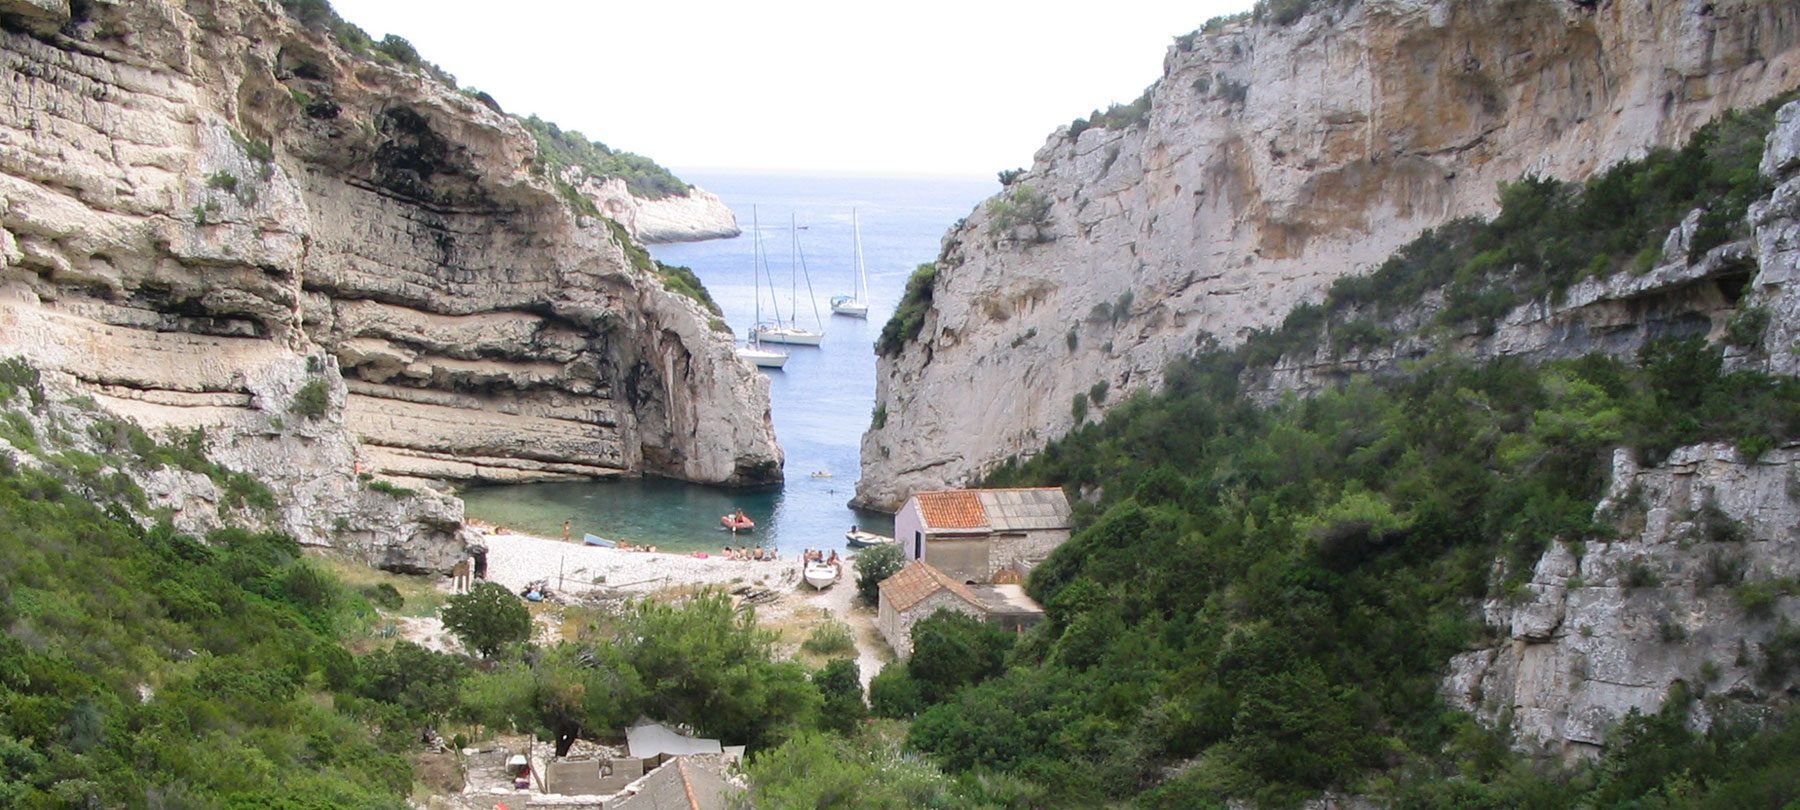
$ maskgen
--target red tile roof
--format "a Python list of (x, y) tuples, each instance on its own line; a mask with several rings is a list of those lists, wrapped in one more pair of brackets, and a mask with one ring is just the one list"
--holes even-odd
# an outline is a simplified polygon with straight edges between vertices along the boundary
[(974, 607), (984, 609), (983, 603), (965, 586), (924, 561), (918, 559), (897, 573), (879, 583), (878, 588), (882, 597), (899, 613), (909, 609), (940, 590), (948, 590)]
[(944, 491), (924, 492), (915, 494), (925, 526), (934, 529), (978, 529), (988, 527), (988, 518), (979, 496), (973, 490), (948, 490)]

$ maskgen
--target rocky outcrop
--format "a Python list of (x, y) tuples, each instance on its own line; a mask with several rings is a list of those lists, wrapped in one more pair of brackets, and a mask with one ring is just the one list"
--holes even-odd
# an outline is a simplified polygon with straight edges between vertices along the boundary
[[(1499, 642), (1456, 656), (1442, 688), (1448, 701), (1493, 723), (1509, 722), (1521, 747), (1568, 758), (1597, 753), (1608, 728), (1634, 711), (1655, 712), (1669, 700), (1694, 701), (1692, 716), (1704, 727), (1723, 712), (1774, 704), (1800, 686), (1790, 651), (1800, 647), (1800, 524), (1800, 447), (1776, 448), (1750, 459), (1725, 444), (1680, 448), (1660, 465), (1644, 468), (1626, 450), (1615, 451), (1609, 490), (1595, 516), (1618, 530), (1612, 542), (1559, 543), (1538, 561), (1527, 584), (1482, 606), (1488, 625), (1502, 630)], [(1756, 273), (1733, 286), (1746, 290), (1727, 312), (1761, 326), (1733, 329), (1716, 316), (1714, 338), (1736, 333), (1728, 361), (1735, 366), (1792, 375), (1800, 317), (1800, 151), (1800, 101), (1783, 106), (1765, 150), (1760, 170), (1777, 184), (1770, 197), (1751, 206), (1754, 239), (1716, 249), (1698, 270), (1659, 270), (1644, 279), (1646, 285), (1680, 288), (1682, 279), (1705, 279), (1707, 267), (1736, 266)], [(1651, 319), (1638, 316), (1624, 332), (1642, 333)], [(1691, 233), (1690, 224), (1670, 235), (1677, 242)], [(1689, 294), (1693, 301), (1717, 300)]]
[[(1532, 173), (1578, 181), (1607, 165), (1680, 140), (1723, 110), (1755, 103), (1800, 82), (1800, 7), (1777, 0), (1653, 4), (1649, 7), (1533, 0), (1470, 4), (1438, 0), (1368, 0), (1326, 5), (1289, 26), (1241, 21), (1212, 25), (1170, 48), (1143, 121), (1057, 131), (1008, 189), (947, 234), (932, 303), (918, 339), (878, 364), (877, 408), (886, 421), (865, 435), (858, 502), (891, 510), (912, 491), (967, 483), (1009, 457), (1028, 456), (1075, 424), (1072, 400), (1082, 394), (1096, 415), (1132, 391), (1159, 383), (1165, 362), (1203, 342), (1237, 343), (1249, 330), (1277, 324), (1296, 303), (1318, 300), (1332, 280), (1371, 269), (1422, 230), (1455, 217), (1494, 211), (1497, 185)], [(1041, 217), (1022, 217), (1036, 194), (1048, 202)]]
[[(379, 559), (423, 535), (409, 529), (347, 523), (364, 484), (357, 475), (423, 479), (514, 480), (649, 473), (732, 485), (778, 480), (781, 456), (769, 421), (766, 382), (734, 358), (730, 337), (709, 327), (710, 312), (670, 291), (606, 222), (577, 214), (533, 168), (534, 144), (517, 122), (420, 72), (354, 55), (263, 2), (218, 2), (85, 4), (54, 28), (6, 25), (0, 35), (11, 78), (0, 91), (0, 355), (21, 355), (90, 389), (99, 404), (151, 427), (203, 427), (215, 457), (277, 478), (293, 500), (284, 523), (306, 541), (365, 546)], [(297, 373), (329, 389), (323, 412), (295, 415)], [(445, 528), (451, 512), (422, 505), (415, 525)], [(9, 4), (3, 21), (25, 22)]]
[(685, 195), (675, 195), (649, 200), (631, 195), (623, 180), (616, 178), (600, 180), (585, 178), (578, 187), (582, 193), (595, 201), (604, 215), (623, 225), (634, 239), (647, 243), (683, 242), (735, 237), (741, 234), (733, 212), (716, 194), (694, 187)]
[(1569, 759), (1599, 752), (1608, 729), (1634, 711), (1654, 714), (1670, 700), (1693, 701), (1691, 716), (1703, 727), (1725, 712), (1776, 704), (1800, 683), (1790, 657), (1800, 635), (1791, 625), (1800, 615), (1795, 582), (1800, 566), (1800, 448), (1779, 448), (1748, 462), (1727, 444), (1679, 448), (1664, 464), (1642, 469), (1626, 451), (1616, 453), (1610, 490), (1597, 515), (1619, 529), (1616, 541), (1557, 544), (1540, 559), (1528, 582), (1482, 608), (1488, 624), (1502, 633), (1499, 642), (1454, 657), (1443, 691), (1448, 702), (1493, 724), (1510, 723), (1519, 747)]

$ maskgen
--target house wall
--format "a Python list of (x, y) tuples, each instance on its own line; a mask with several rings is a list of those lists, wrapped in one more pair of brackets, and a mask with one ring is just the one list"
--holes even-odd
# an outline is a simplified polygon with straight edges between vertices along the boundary
[(893, 635), (884, 628), (883, 633), (899, 658), (909, 658), (913, 650), (912, 630), (916, 623), (934, 614), (941, 609), (947, 609), (985, 620), (985, 614), (981, 609), (966, 602), (947, 590), (940, 590), (903, 612), (896, 612), (893, 621)]
[(989, 581), (991, 573), (990, 552), (991, 541), (986, 535), (974, 538), (963, 535), (953, 537), (933, 536), (928, 535), (925, 542), (925, 560), (933, 566), (958, 582), (969, 582), (984, 583)]
[(912, 561), (920, 558), (914, 539), (924, 533), (924, 523), (922, 513), (919, 508), (916, 498), (909, 498), (895, 516), (894, 540), (900, 545), (907, 560)]
[(1043, 560), (1056, 548), (1068, 540), (1071, 534), (1068, 529), (1033, 530), (1020, 534), (996, 535), (992, 537), (992, 548), (990, 554), (990, 573), (1011, 566), (1019, 568), (1023, 572), (1028, 572), (1036, 562)]

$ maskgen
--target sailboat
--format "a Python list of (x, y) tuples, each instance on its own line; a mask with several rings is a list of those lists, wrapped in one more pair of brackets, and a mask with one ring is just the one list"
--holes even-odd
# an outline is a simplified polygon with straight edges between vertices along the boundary
[[(791, 281), (790, 314), (793, 319), (785, 323), (780, 322), (778, 315), (776, 323), (759, 323), (753, 329), (753, 333), (761, 342), (816, 346), (821, 344), (823, 336), (822, 325), (819, 331), (805, 330), (797, 325), (797, 290), (799, 277), (804, 273), (811, 300), (810, 274), (806, 273), (799, 245), (797, 224), (791, 224), (791, 258), (793, 274)], [(816, 303), (814, 298), (815, 320), (819, 320)]]
[(856, 272), (855, 287), (853, 294), (833, 297), (830, 301), (832, 313), (861, 318), (866, 318), (870, 306), (866, 300), (867, 288), (866, 271), (860, 241), (860, 235), (856, 213), (853, 208), (853, 232), (854, 260)]
[(748, 345), (736, 348), (738, 356), (760, 368), (783, 368), (788, 358), (785, 352), (762, 348), (758, 329), (761, 325), (760, 320), (760, 284), (765, 265), (755, 207), (753, 205), (753, 274), (756, 293), (755, 310), (756, 325), (751, 330)]

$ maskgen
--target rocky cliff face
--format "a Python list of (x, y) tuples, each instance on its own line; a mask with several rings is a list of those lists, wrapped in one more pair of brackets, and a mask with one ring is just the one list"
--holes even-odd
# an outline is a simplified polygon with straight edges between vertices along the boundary
[(10, 67), (0, 118), (0, 355), (20, 355), (89, 389), (102, 406), (154, 427), (204, 427), (216, 458), (279, 477), (296, 498), (288, 522), (304, 541), (392, 547), (439, 537), (439, 517), (407, 527), (332, 525), (330, 506), (355, 495), (357, 473), (419, 478), (503, 481), (645, 472), (732, 485), (778, 480), (781, 457), (769, 422), (766, 383), (734, 358), (730, 336), (715, 330), (700, 305), (664, 289), (605, 222), (577, 215), (531, 167), (535, 144), (514, 121), (415, 72), (347, 54), (327, 36), (282, 17), (274, 3), (245, 0), (80, 4), (75, 17), (55, 3), (0, 3), (0, 54)]
[[(1104, 383), (1106, 395), (1089, 413), (1157, 381), (1167, 360), (1213, 338), (1229, 346), (1255, 328), (1276, 324), (1297, 302), (1316, 301), (1335, 278), (1369, 270), (1423, 229), (1462, 215), (1492, 213), (1498, 184), (1532, 173), (1574, 180), (1655, 146), (1674, 144), (1721, 111), (1757, 102), (1800, 81), (1800, 6), (1776, 0), (1636, 5), (1533, 0), (1470, 4), (1438, 0), (1370, 0), (1311, 13), (1288, 27), (1234, 21), (1177, 41), (1142, 122), (1056, 132), (1001, 198), (1015, 213), (984, 205), (946, 237), (932, 306), (918, 339), (879, 363), (877, 402), (886, 422), (865, 434), (858, 502), (891, 510), (912, 491), (966, 483), (1008, 457), (1030, 455), (1074, 425), (1071, 401)], [(1048, 201), (1042, 217), (1021, 221), (1017, 213), (1035, 192)]]
[[(1456, 657), (1443, 687), (1449, 702), (1494, 723), (1509, 722), (1522, 746), (1571, 758), (1597, 751), (1608, 728), (1634, 710), (1653, 713), (1670, 700), (1693, 701), (1697, 723), (1708, 724), (1722, 708), (1777, 704), (1793, 683), (1791, 652), (1800, 642), (1792, 624), (1800, 614), (1800, 447), (1777, 448), (1750, 459), (1725, 444), (1681, 448), (1659, 465), (1644, 468), (1624, 449), (1615, 453), (1610, 488), (1595, 517), (1618, 528), (1615, 542), (1558, 545), (1540, 558), (1526, 587), (1482, 606), (1488, 624), (1499, 631), (1499, 641)], [(1755, 339), (1727, 356), (1732, 365), (1793, 374), (1800, 263), (1800, 101), (1781, 109), (1760, 169), (1778, 184), (1769, 198), (1752, 206), (1753, 240), (1720, 247), (1694, 268), (1666, 267), (1642, 278), (1655, 297), (1692, 301), (1691, 316), (1720, 301), (1707, 280), (1718, 267), (1748, 268), (1753, 275), (1727, 286), (1746, 290), (1730, 311), (1762, 310), (1771, 314)], [(1611, 333), (1638, 336), (1655, 329), (1654, 306), (1640, 306)], [(1508, 321), (1516, 326), (1533, 320), (1521, 309)], [(1690, 316), (1702, 328), (1722, 321)], [(1537, 342), (1553, 347), (1556, 334)], [(1618, 295), (1614, 307), (1633, 299)]]
[(616, 178), (597, 180), (589, 178), (580, 184), (581, 192), (595, 201), (604, 215), (623, 225), (635, 239), (647, 243), (683, 242), (735, 237), (741, 234), (733, 212), (716, 194), (694, 187), (687, 195), (648, 200), (631, 195), (623, 180)]

